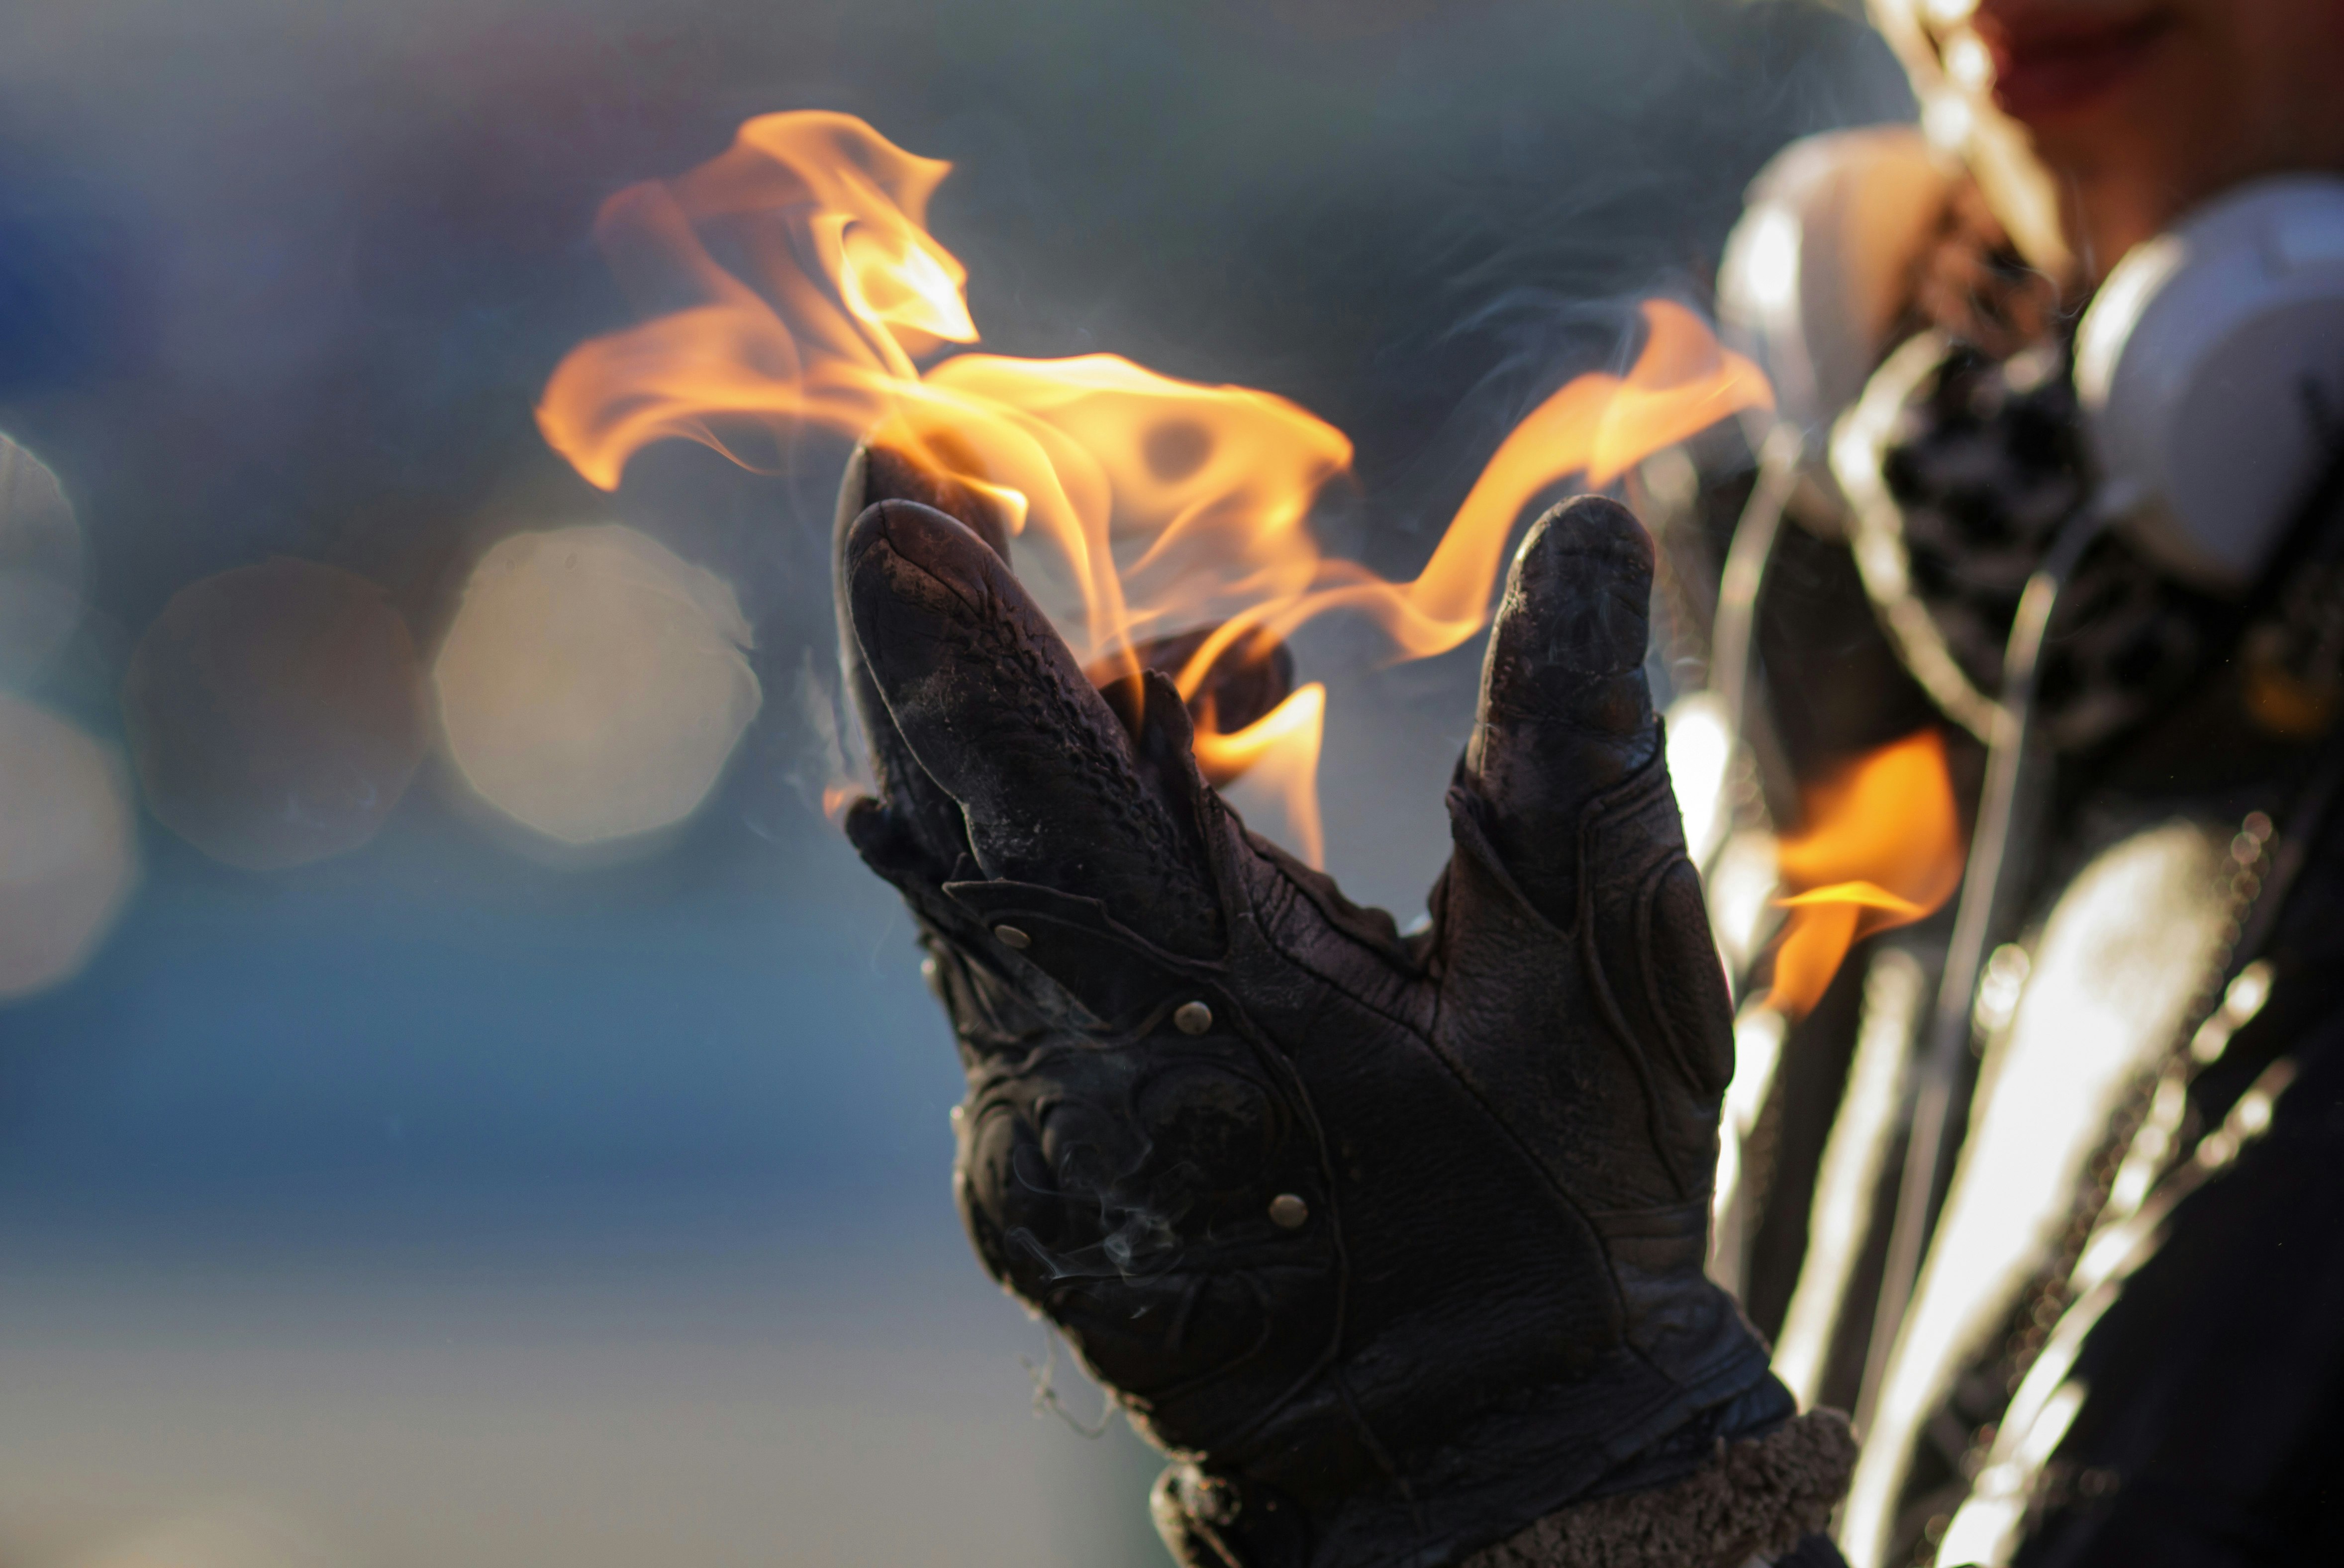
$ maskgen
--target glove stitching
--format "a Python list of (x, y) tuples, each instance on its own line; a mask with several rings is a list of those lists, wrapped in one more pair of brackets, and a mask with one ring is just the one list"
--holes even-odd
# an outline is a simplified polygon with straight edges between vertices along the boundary
[[(1558, 1202), (1564, 1218), (1579, 1221), (1594, 1242), (1596, 1249), (1605, 1259), (1606, 1272), (1612, 1287), (1614, 1313), (1612, 1331), (1624, 1340), (1623, 1327), (1627, 1319), (1627, 1294), (1601, 1229), (1576, 1195), (1550, 1170), (1516, 1128), (1486, 1097), (1437, 1039), (1427, 1036), (1412, 1024), (1393, 1020), (1420, 1044), (1454, 1086), (1475, 1106), (1540, 1183)], [(1298, 958), (1293, 960), (1298, 967), (1308, 968)]]
[[(1300, 1069), (1259, 1030), (1246, 1007), (1222, 986), (1211, 986), (1230, 1031), (1245, 1042), (1258, 1064), (1288, 1087), (1316, 1154), (1327, 1209), (1326, 1219), (1336, 1278), (1332, 1322), (1322, 1350), (1288, 1387), (1222, 1441), (1232, 1448), (1260, 1431), (1323, 1376), (1329, 1379), (1378, 1463), (1398, 1479), (1388, 1453), (1359, 1413), (1341, 1373), (1341, 1352), (1348, 1324), (1352, 1273), (1344, 1230), (1340, 1193), (1324, 1124)], [(1260, 1286), (1248, 1273), (1248, 1286), (1259, 1291)], [(1197, 1387), (1212, 1380), (1206, 1378), (1193, 1381)], [(1216, 1369), (1215, 1377), (1230, 1369)]]
[(1636, 916), (1639, 951), (1649, 959), (1642, 966), (1646, 1006), (1676, 1067), (1697, 1096), (1706, 1099), (1723, 1093), (1723, 1083), (1712, 1087), (1697, 1067), (1695, 1050), (1679, 1037), (1675, 1017), (1662, 1003), (1658, 966), (1649, 960), (1654, 950), (1655, 916), (1661, 896), (1680, 865), (1691, 865), (1681, 857), (1663, 863), (1650, 875), (1639, 895)]
[[(919, 575), (965, 609), (967, 617), (955, 624), (970, 631), (981, 661), (1015, 671), (1014, 687), (1023, 693), (1029, 733), (1063, 735), (1077, 741), (1095, 737), (1096, 716), (1070, 698), (1057, 673), (1041, 656), (1033, 637), (1005, 634), (1020, 624), (1015, 606), (1000, 607), (988, 591), (975, 600), (959, 585), (909, 559), (884, 536), (872, 549), (887, 551), (904, 571)], [(1112, 747), (1073, 743), (1057, 754), (1062, 778), (1081, 789), (1104, 816), (1133, 833), (1148, 849), (1135, 864), (1149, 869), (1157, 895), (1171, 903), (1181, 894), (1202, 892), (1175, 875), (1183, 861), (1171, 820), (1129, 756)], [(881, 699), (891, 717), (896, 716), (883, 690)]]
[[(1229, 1270), (1223, 1277), (1241, 1280), (1265, 1309), (1264, 1322), (1253, 1343), (1242, 1352), (1208, 1371), (1140, 1395), (1117, 1393), (1118, 1401), (1145, 1411), (1188, 1396), (1243, 1369), (1261, 1354), (1274, 1338), (1274, 1324), (1268, 1320), (1267, 1310), (1271, 1304), (1268, 1293), (1250, 1269)], [(1068, 1281), (1078, 1283), (1150, 1277), (1145, 1274), (1119, 1273), (1066, 1277)], [(1207, 1281), (1202, 1274), (1195, 1276), (1193, 1291), (1199, 1291)], [(1049, 1294), (1054, 1299), (1062, 1293), (1063, 1285), (1054, 1280)], [(1241, 1439), (1249, 1429), (1240, 1429), (1234, 1441)], [(1183, 1320), (1191, 1308), (1184, 1302)], [(1158, 1273), (1174, 1272), (1168, 1266)]]
[[(1420, 1021), (1400, 1015), (1366, 996), (1349, 994), (1341, 982), (1273, 936), (1274, 923), (1257, 908), (1255, 924), (1265, 944), (1294, 967), (1308, 975), (1323, 986), (1406, 1032), (1430, 1043)], [(1289, 889), (1307, 895), (1307, 891), (1285, 875), (1283, 866), (1277, 869)], [(1401, 976), (1404, 980), (1418, 981), (1421, 976)]]
[[(1341, 938), (1350, 948), (1369, 955), (1402, 983), (1414, 983), (1423, 978), (1422, 969), (1407, 951), (1358, 931), (1354, 922), (1330, 902), (1327, 890), (1315, 885), (1315, 879), (1300, 875), (1291, 858), (1273, 844), (1244, 826), (1235, 812), (1225, 807), (1225, 814), (1236, 823), (1238, 830), (1230, 835), (1259, 862), (1268, 867), (1288, 890), (1311, 905), (1327, 923), (1329, 932)], [(1257, 916), (1265, 914), (1257, 907)]]
[(1579, 945), (1582, 965), (1600, 1015), (1608, 1033), (1632, 1070), (1644, 1102), (1646, 1128), (1656, 1154), (1681, 1202), (1691, 1197), (1687, 1184), (1669, 1149), (1661, 1123), (1659, 1098), (1650, 1067), (1616, 1000), (1595, 942), (1591, 889), (1588, 889), (1583, 875)]
[[(1322, 1359), (1274, 1404), (1239, 1431), (1239, 1439), (1261, 1428), (1323, 1372), (1371, 1458), (1395, 1485), (1421, 1528), (1420, 1505), (1409, 1483), (1360, 1407), (1343, 1371), (1341, 1353), (1347, 1330), (1352, 1277), (1341, 1212), (1339, 1178), (1318, 1109), (1298, 1066), (1259, 1034), (1248, 1011), (1229, 997), (1231, 1022), (1258, 1054), (1275, 1059), (1283, 1069), (1318, 1152), (1330, 1210), (1329, 1219), (1338, 1273), (1333, 1327)], [(1452, 1080), (1456, 1080), (1485, 1115), (1495, 1116), (1416, 1022), (1397, 1016), (1363, 996), (1347, 996), (1334, 979), (1278, 939), (1274, 922), (1252, 897), (1248, 878), (1222, 875), (1224, 858), (1241, 845), (1271, 872), (1277, 884), (1312, 905), (1348, 943), (1372, 955), (1389, 969), (1397, 969), (1390, 954), (1359, 938), (1335, 919), (1281, 855), (1265, 853), (1249, 832), (1231, 831), (1237, 816), (1216, 795), (1201, 794), (1215, 814), (1211, 825), (1223, 853), (1209, 857), (1217, 886), (1240, 890), (1253, 926), (1265, 946), (1329, 991), (1383, 1019), (1422, 1045)], [(1569, 1194), (1559, 1188), (1500, 1119), (1497, 1127), (1574, 1216), (1600, 1237)], [(1624, 1321), (1624, 1293), (1616, 1277), (1612, 1280), (1621, 1320)], [(1420, 984), (1421, 976), (1401, 976)]]
[[(1672, 1154), (1661, 1120), (1661, 1101), (1649, 1063), (1618, 1002), (1595, 941), (1594, 882), (1591, 870), (1596, 835), (1617, 819), (1630, 818), (1668, 787), (1662, 754), (1660, 751), (1623, 784), (1590, 802), (1580, 825), (1577, 862), (1579, 941), (1583, 964), (1604, 1023), (1631, 1066), (1645, 1102), (1646, 1126), (1657, 1156), (1681, 1201), (1689, 1200), (1692, 1191)], [(1685, 859), (1680, 848), (1662, 860), (1662, 871)]]

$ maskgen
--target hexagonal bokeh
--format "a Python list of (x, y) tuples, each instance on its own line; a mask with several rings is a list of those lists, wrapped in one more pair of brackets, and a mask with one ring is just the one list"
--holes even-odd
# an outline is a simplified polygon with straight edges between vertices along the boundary
[(507, 537), (479, 562), (432, 669), (449, 755), (473, 792), (508, 817), (564, 845), (592, 845), (650, 832), (687, 818), (704, 800), (763, 699), (744, 652), (753, 637), (731, 587), (642, 533), (620, 525), (587, 525)]
[(425, 751), (427, 731), (420, 667), (406, 622), (373, 583), (349, 572), (311, 562), (280, 559), (207, 577), (177, 592), (139, 641), (124, 682), (123, 710), (134, 762), (149, 806), (167, 825), (218, 860), (254, 871), (284, 868), (352, 850), (372, 838), (403, 795)]

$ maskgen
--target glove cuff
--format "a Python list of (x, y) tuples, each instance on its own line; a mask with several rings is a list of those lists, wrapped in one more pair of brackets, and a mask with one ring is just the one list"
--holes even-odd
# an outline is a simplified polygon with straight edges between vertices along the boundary
[(1847, 1486), (1857, 1452), (1847, 1419), (1835, 1411), (1813, 1411), (1757, 1439), (1719, 1443), (1709, 1464), (1665, 1486), (1577, 1503), (1548, 1516), (1507, 1540), (1464, 1558), (1456, 1568), (1733, 1568), (1787, 1553), (1803, 1539), (1822, 1530)]

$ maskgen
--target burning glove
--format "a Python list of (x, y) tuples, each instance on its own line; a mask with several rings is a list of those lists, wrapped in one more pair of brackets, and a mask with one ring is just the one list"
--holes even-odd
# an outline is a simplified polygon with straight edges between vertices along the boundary
[(976, 501), (881, 450), (858, 457), (842, 501), (837, 567), (844, 653), (880, 791), (849, 811), (849, 836), (914, 910), (969, 1079), (957, 1123), (956, 1198), (985, 1268), (1057, 1326), (1145, 1432), (1176, 1457), (1155, 1497), (1158, 1526), (1191, 1568), (1339, 1568), (1636, 1561), (1622, 1540), (1677, 1540), (1683, 1568), (1786, 1549), (1829, 1512), (1850, 1457), (1843, 1426), (1796, 1420), (1756, 1334), (1702, 1270), (1722, 1093), (1733, 1068), (1728, 1001), (1642, 674), (1652, 549), (1623, 508), (1586, 498), (1548, 514), (1520, 551), (1490, 646), (1475, 735), (1447, 798), (1456, 847), (1414, 937), (1243, 826), (1196, 770), (1188, 713), (1162, 673), (1097, 690), (1003, 561), (999, 531)]

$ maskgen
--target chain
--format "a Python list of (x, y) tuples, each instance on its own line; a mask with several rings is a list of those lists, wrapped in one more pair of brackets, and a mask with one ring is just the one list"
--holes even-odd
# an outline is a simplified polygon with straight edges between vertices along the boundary
[[(2101, 1147), (2086, 1167), (2074, 1213), (2057, 1250), (2022, 1300), (2024, 1325), (2006, 1349), (2006, 1399), (2030, 1369), (2051, 1329), (2074, 1301), (2074, 1270), (2093, 1239), (2129, 1217), (2177, 1157), (2191, 1086), (2199, 1071), (2218, 1057), (2241, 1018), (2231, 1018), (2237, 944), (2261, 893), (2273, 826), (2270, 817), (2258, 811), (2248, 815), (2230, 843), (2223, 894), (2228, 905), (2216, 947), (2164, 1060), (2139, 1081), (2113, 1114)], [(2258, 1007), (2268, 983), (2250, 982), (2235, 1000)]]
[[(2010, 1401), (2084, 1290), (2080, 1268), (2096, 1241), (2127, 1222), (2181, 1158), (2191, 1087), (2198, 1073), (2222, 1056), (2232, 1033), (2258, 1011), (2268, 990), (2270, 966), (2260, 962), (2238, 966), (2238, 946), (2268, 883), (2275, 831), (2271, 817), (2258, 811), (2247, 815), (2229, 844), (2218, 891), (2227, 906), (2215, 947), (2170, 1045), (2157, 1066), (2145, 1071), (2113, 1113), (2106, 1134), (2081, 1177), (2070, 1221), (2053, 1253), (2023, 1292), (1994, 1354), (1978, 1361), (1956, 1391), (1988, 1389), (1996, 1419), (2009, 1413)], [(1973, 1480), (1984, 1470), (1999, 1429), (1995, 1418), (1974, 1424), (1960, 1472)], [(1932, 1517), (1914, 1561), (1925, 1566), (1950, 1515)], [(2079, 1478), (2086, 1491), (2096, 1477)]]

